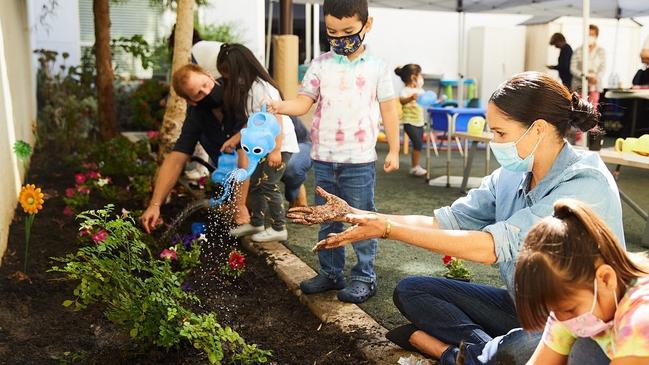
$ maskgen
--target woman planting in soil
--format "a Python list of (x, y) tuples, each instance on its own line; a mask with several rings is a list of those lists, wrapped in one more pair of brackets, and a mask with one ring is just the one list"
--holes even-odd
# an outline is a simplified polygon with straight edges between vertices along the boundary
[[(422, 352), (439, 359), (442, 365), (455, 364), (459, 354), (466, 363), (482, 363), (475, 358), (484, 350), (486, 358), (507, 357), (504, 363), (517, 364), (527, 362), (541, 335), (512, 331), (522, 326), (517, 319), (513, 299), (514, 267), (519, 248), (531, 227), (542, 218), (551, 215), (554, 201), (566, 197), (576, 198), (587, 203), (608, 222), (620, 243), (624, 245), (621, 206), (615, 180), (597, 154), (573, 149), (564, 139), (572, 126), (587, 132), (597, 125), (599, 114), (590, 104), (548, 76), (537, 72), (528, 72), (517, 75), (500, 86), (491, 97), (487, 110), (487, 120), (495, 136), (489, 146), (502, 167), (483, 179), (481, 186), (449, 206), (436, 209), (433, 217), (374, 214), (354, 209), (336, 197), (318, 189), (328, 202), (322, 206), (290, 209), (288, 217), (297, 223), (316, 224), (326, 221), (344, 221), (354, 225), (345, 232), (328, 237), (317, 244), (317, 250), (338, 247), (357, 240), (382, 237), (400, 241), (439, 253), (486, 264), (498, 264), (505, 289), (432, 277), (409, 277), (400, 281), (394, 291), (394, 304), (411, 323), (390, 331), (387, 337), (401, 347)], [(606, 358), (591, 340), (586, 346), (590, 346), (589, 358), (581, 363), (595, 364)]]
[[(212, 75), (200, 66), (193, 64), (188, 64), (175, 71), (172, 80), (172, 84), (178, 95), (185, 99), (189, 105), (186, 118), (180, 135), (171, 153), (168, 154), (160, 168), (155, 184), (153, 194), (148, 207), (142, 215), (141, 220), (146, 231), (150, 233), (158, 223), (160, 215), (160, 207), (175, 184), (185, 165), (189, 160), (194, 152), (197, 142), (201, 142), (211, 159), (218, 163), (218, 159), (224, 147), (238, 135), (240, 130), (244, 125), (245, 119), (237, 117), (230, 113), (222, 112), (224, 87), (221, 82), (214, 79)], [(235, 217), (235, 221), (248, 220), (244, 199), (237, 199), (237, 211), (239, 215)], [(245, 154), (240, 152), (240, 167), (245, 167)]]
[(565, 365), (576, 338), (591, 338), (596, 341), (614, 365), (637, 365), (649, 363), (649, 264), (646, 257), (626, 253), (606, 224), (586, 205), (575, 200), (565, 199), (555, 203), (553, 217), (546, 217), (531, 229), (519, 256), (516, 268), (516, 307), (523, 327), (530, 330), (540, 330), (545, 326), (542, 339), (528, 364)]

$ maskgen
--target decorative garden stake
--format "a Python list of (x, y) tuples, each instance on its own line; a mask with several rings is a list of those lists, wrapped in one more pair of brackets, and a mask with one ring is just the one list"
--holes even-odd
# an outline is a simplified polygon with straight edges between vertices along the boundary
[(31, 155), (33, 150), (30, 144), (21, 140), (17, 140), (14, 144), (13, 148), (14, 152), (18, 158), (18, 159), (22, 161), (26, 172), (27, 171), (29, 158)]
[(41, 191), (41, 188), (37, 188), (32, 184), (27, 184), (22, 187), (19, 197), (19, 201), (23, 209), (27, 216), (25, 220), (25, 254), (23, 272), (27, 274), (28, 252), (31, 230), (35, 216), (43, 207), (44, 199), (43, 200), (44, 195)]

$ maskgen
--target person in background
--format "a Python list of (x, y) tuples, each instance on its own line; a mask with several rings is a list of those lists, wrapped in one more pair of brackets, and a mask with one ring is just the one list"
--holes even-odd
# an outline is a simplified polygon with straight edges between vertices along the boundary
[(643, 86), (649, 85), (649, 35), (645, 41), (640, 54), (641, 61), (643, 65), (642, 65), (641, 69), (638, 70), (633, 79), (632, 84), (634, 87)]
[[(597, 108), (598, 104), (600, 91), (602, 90), (602, 80), (606, 64), (606, 57), (605, 50), (601, 47), (597, 45), (597, 40), (599, 33), (599, 28), (595, 25), (591, 24), (589, 27), (589, 38), (588, 45), (589, 55), (588, 66), (589, 68), (586, 77), (588, 81), (588, 97), (590, 102)], [(583, 71), (582, 73), (583, 48), (581, 46), (574, 51), (570, 66), (572, 77), (572, 90), (581, 92)]]
[(578, 338), (589, 338), (595, 341), (614, 365), (634, 365), (649, 364), (649, 266), (646, 256), (626, 252), (611, 229), (584, 203), (570, 198), (555, 202), (553, 216), (544, 218), (530, 230), (518, 258), (515, 275), (515, 299), (518, 316), (523, 327), (528, 330), (541, 330), (545, 327), (542, 338), (527, 365), (565, 365)]
[(565, 38), (562, 33), (554, 33), (551, 37), (549, 44), (561, 50), (560, 52), (557, 65), (549, 65), (548, 68), (554, 70), (558, 71), (561, 80), (564, 86), (571, 89), (572, 85), (572, 75), (570, 70), (571, 60), (573, 53), (571, 46), (567, 43)]
[[(399, 138), (397, 102), (390, 70), (385, 62), (369, 50), (362, 42), (372, 27), (373, 20), (369, 15), (367, 0), (325, 0), (323, 6), (327, 36), (332, 50), (313, 60), (304, 78), (297, 98), (283, 102), (271, 101), (269, 111), (289, 115), (304, 115), (316, 104), (311, 131), (312, 150), (311, 155), (314, 161), (315, 183), (349, 202), (355, 208), (371, 211), (375, 211), (374, 197), (377, 154), (375, 148), (379, 131), (379, 110), (385, 127), (389, 148), (383, 167), (387, 173), (399, 168)], [(341, 248), (319, 253), (320, 270), (316, 276), (300, 283), (300, 288), (305, 295), (339, 289), (338, 299), (345, 302), (362, 303), (376, 294), (376, 275), (374, 267), (378, 241), (375, 237), (356, 241), (353, 246), (358, 261), (351, 271), (351, 283), (346, 286), (343, 272), (345, 265), (345, 249)], [(320, 240), (332, 234), (342, 232), (344, 228), (342, 222), (323, 222), (318, 234)], [(324, 204), (324, 198), (317, 194), (315, 204)]]
[(395, 72), (406, 86), (401, 90), (399, 100), (402, 105), (403, 115), (401, 119), (406, 133), (412, 142), (413, 146), (413, 150), (411, 156), (411, 165), (410, 174), (416, 176), (425, 176), (427, 171), (420, 166), (420, 154), (423, 146), (424, 122), (424, 109), (416, 103), (417, 96), (424, 92), (423, 88), (424, 80), (421, 71), (421, 67), (416, 64), (408, 64), (402, 67), (396, 67)]
[(306, 190), (303, 184), (307, 177), (307, 174), (313, 163), (310, 156), (311, 146), (311, 142), (309, 136), (309, 132), (299, 118), (295, 117), (291, 117), (294, 127), (299, 149), (299, 152), (292, 156), (287, 165), (282, 180), (285, 186), (285, 198), (289, 203), (289, 207), (307, 206)]

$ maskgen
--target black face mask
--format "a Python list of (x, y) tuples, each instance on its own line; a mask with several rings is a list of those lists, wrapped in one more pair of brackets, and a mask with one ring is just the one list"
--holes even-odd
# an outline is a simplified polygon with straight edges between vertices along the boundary
[(197, 107), (202, 109), (209, 110), (220, 108), (223, 104), (223, 89), (222, 85), (215, 83), (210, 93), (197, 102)]

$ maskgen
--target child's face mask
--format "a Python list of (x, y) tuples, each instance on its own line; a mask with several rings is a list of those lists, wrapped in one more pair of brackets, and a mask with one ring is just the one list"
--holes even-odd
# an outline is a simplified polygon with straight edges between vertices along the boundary
[(417, 77), (416, 84), (417, 88), (423, 88), (424, 84), (424, 80), (422, 75), (420, 75)]
[(330, 46), (333, 51), (337, 54), (342, 55), (348, 55), (352, 54), (358, 50), (361, 46), (365, 37), (361, 37), (362, 32), (365, 27), (364, 23), (360, 30), (355, 34), (337, 37), (327, 35)]
[[(594, 286), (594, 298), (590, 311), (565, 321), (560, 322), (569, 328), (571, 332), (579, 337), (592, 337), (612, 327), (613, 325), (613, 320), (605, 322), (593, 314), (593, 312), (597, 304), (597, 279), (595, 279)], [(618, 303), (616, 294), (614, 291), (616, 309)]]

